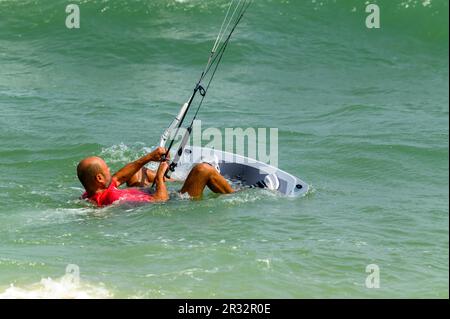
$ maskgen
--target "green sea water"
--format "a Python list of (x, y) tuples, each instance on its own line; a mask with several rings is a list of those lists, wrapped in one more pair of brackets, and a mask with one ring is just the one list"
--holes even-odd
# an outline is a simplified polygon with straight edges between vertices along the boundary
[[(227, 1), (186, 0), (94, 1), (0, 0), (0, 297), (229, 298), (449, 298), (449, 121), (448, 0), (374, 1), (381, 9), (381, 29), (366, 29), (365, 1), (347, 0), (255, 0), (233, 38), (200, 115), (203, 127), (270, 127), (279, 128), (279, 167), (311, 184), (311, 190), (305, 197), (288, 199), (264, 190), (250, 190), (229, 196), (206, 195), (202, 201), (179, 200), (157, 205), (111, 207), (98, 210), (77, 199), (83, 191), (74, 171), (80, 158), (100, 154), (115, 170), (153, 148), (198, 79), (226, 11)], [(81, 17), (80, 29), (65, 28), (65, 6), (70, 3), (79, 4)], [(377, 264), (380, 270), (380, 289), (368, 289), (365, 284), (368, 264)], [(80, 282), (66, 281), (65, 271), (68, 263), (79, 266)]]

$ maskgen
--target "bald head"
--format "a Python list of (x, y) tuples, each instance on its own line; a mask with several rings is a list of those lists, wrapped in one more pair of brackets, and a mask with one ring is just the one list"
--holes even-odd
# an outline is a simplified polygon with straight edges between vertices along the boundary
[(110, 176), (109, 169), (107, 165), (102, 158), (98, 157), (89, 157), (84, 159), (78, 164), (77, 169), (77, 174), (79, 179), (81, 183), (88, 192), (95, 192), (99, 188), (107, 186), (110, 181)]

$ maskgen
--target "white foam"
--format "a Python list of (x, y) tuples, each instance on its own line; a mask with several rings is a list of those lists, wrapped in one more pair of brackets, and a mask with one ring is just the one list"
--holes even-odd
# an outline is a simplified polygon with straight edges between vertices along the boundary
[(276, 198), (280, 196), (276, 193), (265, 189), (255, 189), (251, 191), (237, 192), (233, 194), (225, 196), (220, 197), (220, 200), (228, 204), (237, 205), (247, 203), (257, 202), (270, 197)]
[(113, 294), (109, 291), (101, 284), (95, 285), (82, 281), (74, 281), (73, 278), (70, 274), (67, 274), (58, 279), (44, 278), (39, 282), (23, 287), (17, 287), (12, 284), (2, 292), (0, 294), (0, 299), (97, 299), (112, 298)]
[(141, 156), (150, 152), (155, 148), (153, 147), (146, 147), (144, 143), (136, 143), (131, 145), (127, 145), (123, 143), (118, 144), (102, 149), (100, 156), (104, 158), (107, 163), (127, 163), (131, 162), (135, 160)]

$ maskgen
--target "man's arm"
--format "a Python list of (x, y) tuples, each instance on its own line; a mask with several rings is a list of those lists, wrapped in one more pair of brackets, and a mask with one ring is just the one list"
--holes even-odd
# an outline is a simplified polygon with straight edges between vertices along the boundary
[(162, 156), (166, 154), (166, 149), (162, 147), (158, 147), (157, 149), (152, 152), (133, 162), (128, 164), (113, 175), (113, 179), (117, 180), (117, 186), (126, 183), (134, 174), (140, 170), (143, 166), (152, 161), (156, 162), (161, 160)]
[(164, 181), (164, 175), (167, 170), (169, 166), (167, 162), (162, 162), (156, 174), (155, 180), (156, 186), (156, 190), (154, 194), (153, 195), (154, 200), (158, 202), (164, 202), (168, 200), (169, 198), (168, 192)]

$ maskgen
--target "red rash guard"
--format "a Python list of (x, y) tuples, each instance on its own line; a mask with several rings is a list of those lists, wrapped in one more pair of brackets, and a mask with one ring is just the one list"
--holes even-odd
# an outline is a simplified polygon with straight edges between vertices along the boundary
[(125, 202), (151, 202), (154, 200), (152, 196), (138, 189), (132, 189), (134, 188), (126, 189), (117, 189), (117, 181), (113, 178), (108, 188), (101, 192), (97, 193), (90, 197), (87, 196), (87, 192), (82, 195), (82, 199), (87, 199), (94, 203), (99, 207), (107, 206), (112, 204), (118, 201)]

